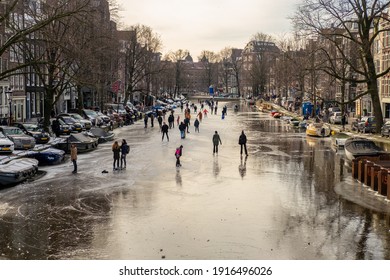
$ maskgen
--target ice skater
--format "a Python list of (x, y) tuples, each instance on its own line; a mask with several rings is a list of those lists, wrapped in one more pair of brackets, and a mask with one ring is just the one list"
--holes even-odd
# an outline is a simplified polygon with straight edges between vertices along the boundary
[(181, 144), (181, 146), (177, 148), (175, 152), (176, 162), (176, 167), (181, 167), (180, 158), (182, 155), (182, 151), (183, 147)]
[(217, 131), (216, 130), (214, 135), (213, 136), (213, 140), (212, 138), (213, 144), (213, 154), (217, 153), (218, 155), (218, 145), (221, 144), (222, 146), (222, 143), (219, 135)]
[(244, 135), (244, 131), (243, 130), (239, 138), (239, 144), (241, 147), (240, 155), (241, 154), (242, 156), (243, 152), (243, 148), (244, 148), (246, 157), (248, 154), (246, 145), (247, 141), (247, 138), (245, 134)]

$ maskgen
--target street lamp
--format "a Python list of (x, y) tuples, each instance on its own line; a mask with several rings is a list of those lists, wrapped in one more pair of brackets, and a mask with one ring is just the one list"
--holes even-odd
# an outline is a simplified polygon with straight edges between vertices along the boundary
[(12, 120), (12, 93), (13, 93), (11, 88), (10, 88), (5, 92), (8, 102), (9, 100), (9, 124), (7, 125), (11, 126)]

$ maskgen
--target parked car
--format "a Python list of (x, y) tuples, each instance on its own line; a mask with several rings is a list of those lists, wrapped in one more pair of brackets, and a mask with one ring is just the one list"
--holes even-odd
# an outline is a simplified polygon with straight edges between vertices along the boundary
[(61, 115), (63, 114), (56, 116), (58, 117), (56, 118), (61, 120), (69, 126), (71, 131), (76, 132), (81, 132), (82, 130), (82, 125), (73, 118), (71, 116)]
[(358, 132), (365, 133), (375, 133), (376, 128), (376, 124), (375, 117), (371, 116), (367, 117), (362, 117), (359, 123), (358, 124), (358, 129), (357, 127)]
[(92, 124), (90, 120), (85, 119), (80, 115), (76, 113), (68, 113), (67, 115), (71, 116), (72, 117), (78, 122), (81, 124), (84, 130), (90, 130), (92, 126)]
[(34, 137), (36, 143), (39, 144), (44, 144), (48, 143), (50, 139), (50, 135), (42, 130), (37, 124), (31, 123), (22, 123), (16, 122), (12, 124), (14, 125), (13, 126), (20, 128), (24, 133), (33, 137)]
[(53, 119), (49, 120), (51, 121), (51, 126), (53, 131), (56, 135), (57, 137), (61, 135), (70, 135), (71, 131), (71, 130), (70, 126), (60, 119), (53, 118)]
[(0, 153), (12, 153), (14, 150), (14, 143), (6, 136), (1, 132), (0, 133)]
[[(335, 112), (330, 116), (329, 121), (332, 124), (342, 124), (342, 112), (340, 111), (336, 112)], [(345, 120), (345, 124), (348, 124), (348, 117), (346, 117)]]
[(390, 121), (386, 121), (382, 127), (381, 130), (381, 135), (382, 137), (386, 136), (389, 137), (390, 135)]
[(341, 112), (341, 109), (338, 107), (332, 107), (328, 108), (329, 113), (332, 114), (336, 112)]
[(100, 112), (97, 112), (97, 115), (102, 119), (104, 124), (106, 124), (106, 125), (110, 123), (111, 120), (110, 117)]
[(101, 126), (103, 124), (103, 120), (99, 117), (96, 111), (88, 109), (83, 109), (82, 111), (84, 118), (91, 121), (92, 125), (97, 126)]
[(8, 137), (14, 144), (14, 148), (17, 149), (27, 149), (34, 148), (35, 146), (35, 141), (34, 137), (25, 134), (20, 128), (16, 127), (4, 126), (0, 126), (0, 131)]

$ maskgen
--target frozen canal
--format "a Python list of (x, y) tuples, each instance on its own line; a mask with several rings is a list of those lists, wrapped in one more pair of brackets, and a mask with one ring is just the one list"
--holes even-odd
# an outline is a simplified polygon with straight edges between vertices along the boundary
[[(233, 103), (228, 103), (228, 117), (221, 121), (220, 110), (225, 103), (219, 102), (219, 116), (210, 115), (200, 124), (200, 133), (195, 133), (192, 125), (187, 139), (181, 140), (177, 127), (170, 131), (170, 142), (162, 142), (157, 122), (154, 128), (143, 129), (143, 122), (116, 130), (116, 139), (126, 138), (131, 147), (126, 171), (112, 172), (111, 143), (101, 144), (95, 152), (79, 155), (79, 174), (73, 175), (70, 161), (62, 165), (44, 168), (48, 174), (34, 182), (0, 190), (0, 259), (234, 259), (390, 259), (390, 203), (372, 193), (353, 180), (342, 153), (332, 150), (330, 139), (308, 139), (303, 132), (295, 131), (282, 121), (271, 119), (268, 114), (249, 110), (243, 102), (238, 113), (232, 112)], [(238, 140), (242, 129), (247, 134), (249, 157), (240, 158)], [(212, 136), (215, 130), (219, 132), (222, 142), (218, 157), (212, 154)], [(175, 169), (174, 151), (180, 144), (184, 145), (181, 169)], [(102, 170), (108, 170), (109, 174), (102, 174)]]

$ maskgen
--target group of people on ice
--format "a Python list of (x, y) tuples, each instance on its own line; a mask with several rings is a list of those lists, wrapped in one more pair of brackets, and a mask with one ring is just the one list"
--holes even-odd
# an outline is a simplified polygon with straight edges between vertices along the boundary
[[(113, 158), (113, 170), (126, 169), (126, 157), (130, 150), (130, 148), (125, 139), (123, 139), (121, 145), (116, 140), (112, 146)], [(162, 142), (166, 138), (169, 143), (169, 130), (174, 128), (175, 119), (174, 112), (170, 111), (168, 118), (168, 125), (165, 121), (166, 110), (162, 112), (158, 112), (157, 119), (162, 135)], [(190, 133), (189, 129), (191, 118), (191, 111), (190, 107), (187, 103), (184, 112), (184, 120), (180, 122), (180, 114), (176, 120), (180, 134), (181, 139), (185, 139), (186, 134)], [(208, 110), (204, 106), (203, 101), (201, 104), (201, 108), (198, 113), (196, 105), (192, 104), (191, 107), (196, 115), (194, 123), (195, 132), (199, 132), (199, 127), (203, 117), (207, 117)], [(223, 144), (217, 130), (215, 132), (212, 138), (213, 148), (213, 154), (218, 154), (218, 146)], [(247, 141), (246, 134), (242, 130), (238, 143), (241, 147), (241, 155), (245, 152), (246, 157), (248, 154), (246, 145)], [(181, 167), (180, 159), (183, 153), (183, 145), (181, 145), (175, 149), (176, 166)], [(154, 127), (154, 121), (155, 117), (154, 114), (145, 114), (144, 119), (145, 128), (147, 128), (149, 119), (151, 127)], [(213, 100), (208, 102), (209, 108), (211, 113), (217, 114), (218, 101), (214, 102)], [(227, 106), (225, 105), (222, 111), (222, 120), (227, 113)]]

